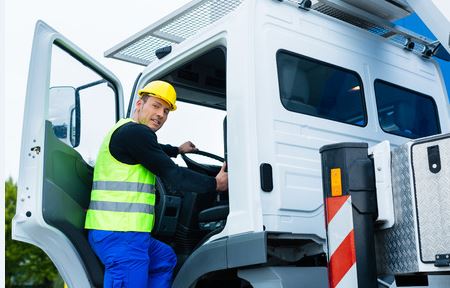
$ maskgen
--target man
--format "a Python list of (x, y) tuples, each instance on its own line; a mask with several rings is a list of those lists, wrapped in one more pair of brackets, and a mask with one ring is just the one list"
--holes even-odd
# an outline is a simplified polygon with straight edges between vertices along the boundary
[(170, 287), (173, 270), (176, 264), (176, 256), (171, 247), (152, 238), (150, 234), (153, 226), (155, 197), (154, 193), (155, 175), (159, 176), (171, 185), (173, 189), (203, 193), (228, 190), (228, 176), (223, 167), (215, 178), (200, 174), (176, 165), (168, 156), (176, 157), (177, 153), (188, 153), (197, 150), (194, 144), (187, 142), (178, 147), (158, 144), (155, 132), (161, 128), (167, 119), (169, 112), (176, 109), (176, 93), (172, 85), (163, 81), (152, 81), (138, 92), (139, 98), (132, 119), (121, 119), (107, 134), (100, 148), (94, 171), (94, 178), (90, 204), (86, 217), (85, 229), (89, 229), (89, 243), (105, 267), (104, 287)]

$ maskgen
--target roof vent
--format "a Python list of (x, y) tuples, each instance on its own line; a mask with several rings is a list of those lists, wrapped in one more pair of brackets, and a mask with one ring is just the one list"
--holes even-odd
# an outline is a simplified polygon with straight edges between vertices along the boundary
[(212, 24), (226, 16), (237, 8), (245, 0), (194, 0), (143, 30), (139, 32), (105, 52), (105, 57), (113, 58), (141, 65), (146, 66), (156, 59), (155, 51), (160, 47), (169, 46), (173, 47), (195, 34), (200, 30)]

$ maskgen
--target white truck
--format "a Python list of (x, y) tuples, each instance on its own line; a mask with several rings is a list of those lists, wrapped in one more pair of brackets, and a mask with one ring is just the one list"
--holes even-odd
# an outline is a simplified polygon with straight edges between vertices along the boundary
[[(223, 159), (228, 162), (229, 190), (227, 195), (201, 195), (188, 191), (174, 191), (160, 180), (157, 185), (156, 221), (153, 236), (172, 245), (179, 257), (173, 287), (387, 287), (413, 286), (450, 287), (450, 147), (450, 114), (448, 98), (441, 71), (434, 58), (450, 60), (450, 9), (445, 0), (317, 0), (195, 0), (107, 51), (106, 56), (145, 66), (135, 83), (127, 112), (124, 108), (121, 82), (107, 69), (62, 35), (40, 20), (36, 26), (29, 72), (22, 141), (16, 215), (13, 220), (13, 238), (36, 245), (48, 255), (69, 287), (102, 287), (103, 267), (90, 248), (83, 228), (85, 213), (89, 203), (96, 152), (106, 132), (116, 121), (132, 113), (137, 90), (153, 79), (165, 79), (174, 85), (184, 108), (201, 121), (197, 130), (224, 143), (224, 157), (201, 153), (220, 161), (215, 165), (183, 156), (188, 168), (210, 175), (216, 174)], [(357, 259), (346, 254), (334, 256), (347, 236), (338, 231), (353, 230), (350, 210), (341, 215), (323, 196), (329, 191), (333, 197), (344, 196), (361, 183), (353, 176), (357, 169), (333, 168), (324, 155), (335, 148), (362, 148), (368, 159), (359, 171), (373, 193), (368, 204), (376, 207), (369, 240), (374, 243), (376, 253)], [(393, 24), (397, 20), (413, 13), (418, 13), (439, 40), (432, 41)], [(433, 184), (415, 174), (421, 166), (439, 175)], [(349, 247), (367, 244), (352, 235)], [(354, 234), (370, 235), (359, 229), (355, 219)], [(182, 134), (185, 126), (170, 128)], [(332, 233), (337, 218), (344, 219)], [(360, 266), (372, 261), (377, 268)], [(376, 278), (361, 277), (366, 272)], [(420, 207), (429, 203), (426, 212)]]

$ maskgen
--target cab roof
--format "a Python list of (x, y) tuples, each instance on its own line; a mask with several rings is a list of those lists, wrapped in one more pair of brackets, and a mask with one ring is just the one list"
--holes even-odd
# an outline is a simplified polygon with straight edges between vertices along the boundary
[[(245, 0), (194, 0), (120, 43), (105, 52), (105, 57), (112, 58), (140, 65), (147, 66), (156, 59), (155, 51), (160, 48), (168, 46), (175, 46), (236, 10)], [(295, 6), (292, 8), (300, 8), (309, 10), (341, 20), (361, 29), (365, 30), (384, 38), (395, 45), (408, 48), (417, 54), (422, 55), (426, 52), (434, 51), (439, 43), (392, 23), (411, 14), (412, 10), (404, 0), (313, 0), (310, 8), (301, 6), (304, 1), (288, 0), (278, 0), (284, 4)], [(268, 0), (254, 0), (258, 1), (270, 1)]]

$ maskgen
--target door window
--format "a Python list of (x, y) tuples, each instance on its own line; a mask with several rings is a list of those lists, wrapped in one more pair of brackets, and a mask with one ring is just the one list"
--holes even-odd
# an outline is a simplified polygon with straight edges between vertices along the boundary
[(441, 133), (435, 101), (431, 97), (387, 82), (380, 80), (375, 80), (375, 92), (379, 122), (381, 127), (385, 132), (413, 139)]
[(47, 119), (52, 123), (54, 133), (56, 137), (79, 152), (87, 163), (94, 165), (97, 154), (102, 141), (107, 132), (117, 120), (117, 113), (116, 109), (117, 95), (115, 87), (107, 80), (98, 73), (86, 66), (56, 44), (54, 44), (52, 50), (52, 57), (49, 98)]
[(316, 60), (281, 50), (277, 54), (277, 65), (281, 102), (286, 109), (291, 111), (350, 124), (361, 126), (365, 126), (367, 122), (362, 82), (358, 74), (352, 71)]

